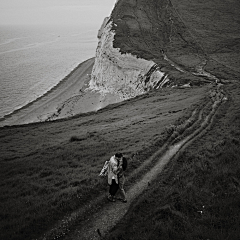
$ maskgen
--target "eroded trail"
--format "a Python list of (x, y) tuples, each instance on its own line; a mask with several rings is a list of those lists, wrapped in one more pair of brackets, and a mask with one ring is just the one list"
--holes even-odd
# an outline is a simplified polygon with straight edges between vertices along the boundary
[[(86, 215), (86, 212), (82, 212), (74, 213), (66, 219), (59, 221), (57, 228), (53, 229), (42, 238), (40, 239), (82, 239), (103, 239), (110, 229), (114, 227), (117, 223), (127, 212), (133, 201), (148, 187), (152, 180), (156, 178), (161, 172), (167, 163), (181, 150), (202, 134), (210, 125), (219, 106), (227, 100), (220, 86), (218, 86), (215, 91), (211, 92), (209, 102), (199, 110), (194, 110), (191, 117), (182, 124), (181, 129), (181, 134), (176, 134), (176, 129), (169, 139), (154, 155), (150, 157), (136, 170), (131, 175), (137, 175), (142, 169), (150, 167), (154, 160), (155, 164), (145, 175), (128, 189), (127, 194), (128, 203), (122, 203), (118, 201), (114, 203), (108, 203), (90, 215), (90, 214), (82, 221), (77, 220), (81, 214)], [(102, 196), (98, 199), (96, 199), (96, 203), (88, 203), (90, 210), (98, 201), (102, 201), (104, 196)]]
[[(204, 133), (204, 130), (210, 125), (215, 114), (218, 108), (226, 99), (223, 93), (218, 88), (216, 92), (212, 93), (212, 100), (201, 109), (198, 113), (194, 111), (190, 119), (186, 120), (186, 127), (182, 134), (170, 142), (165, 144), (155, 155), (159, 154), (161, 152), (161, 156), (154, 167), (149, 171), (136, 183), (127, 191), (128, 203), (124, 204), (120, 202), (112, 203), (107, 204), (106, 206), (96, 213), (88, 218), (84, 224), (83, 224), (73, 232), (68, 234), (64, 239), (101, 239), (112, 227), (116, 225), (119, 220), (125, 215), (134, 199), (137, 197), (147, 188), (151, 181), (159, 175), (166, 164), (181, 150), (199, 136)], [(150, 157), (144, 164), (145, 167), (152, 162), (153, 157)], [(204, 110), (210, 107), (211, 110), (208, 113), (204, 115)], [(187, 132), (191, 132), (188, 135)]]

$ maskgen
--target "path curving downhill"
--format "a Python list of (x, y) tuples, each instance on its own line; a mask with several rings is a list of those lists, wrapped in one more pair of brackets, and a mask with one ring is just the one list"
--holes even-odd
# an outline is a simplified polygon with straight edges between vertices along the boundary
[[(155, 153), (151, 156), (137, 169), (130, 175), (135, 176), (142, 170), (147, 168), (150, 170), (145, 175), (130, 187), (127, 192), (128, 203), (123, 203), (119, 201), (112, 203), (109, 202), (101, 207), (92, 211), (92, 214), (86, 214), (86, 211), (80, 212), (75, 212), (70, 216), (60, 221), (57, 227), (44, 235), (46, 236), (39, 238), (43, 240), (56, 239), (78, 240), (104, 239), (104, 237), (124, 216), (128, 211), (132, 203), (149, 185), (162, 171), (168, 162), (180, 151), (189, 145), (194, 140), (202, 135), (206, 129), (210, 126), (219, 106), (227, 100), (220, 86), (218, 86), (215, 91), (211, 92), (209, 100), (200, 110), (195, 109), (193, 112), (191, 117), (178, 127), (180, 134), (176, 134), (177, 128), (167, 142)], [(103, 201), (106, 196), (101, 196), (93, 202), (88, 203), (88, 209), (93, 208), (99, 201)], [(79, 215), (87, 215), (83, 220), (79, 220)], [(152, 167), (154, 161), (155, 165)]]
[[(79, 239), (83, 240), (84, 239), (88, 240), (93, 239), (104, 239), (104, 235), (106, 235), (110, 229), (114, 227), (119, 221), (127, 212), (132, 202), (148, 187), (149, 183), (159, 175), (167, 163), (181, 150), (202, 134), (210, 126), (219, 106), (227, 99), (224, 95), (223, 92), (218, 89), (211, 95), (213, 95), (212, 99), (197, 114), (195, 110), (190, 118), (185, 122), (186, 126), (185, 130), (178, 137), (179, 141), (175, 142), (177, 140), (170, 142), (166, 143), (155, 155), (161, 154), (161, 156), (155, 165), (136, 183), (127, 191), (128, 202), (124, 204), (120, 202), (106, 204), (103, 208), (92, 215), (83, 223), (72, 232), (70, 232), (66, 235), (64, 239), (72, 239), (76, 240)], [(205, 108), (209, 107), (209, 103), (211, 108), (211, 109), (205, 117), (203, 113)], [(144, 166), (148, 165), (152, 161), (154, 157), (153, 156), (146, 160)], [(189, 131), (189, 134), (185, 133)]]

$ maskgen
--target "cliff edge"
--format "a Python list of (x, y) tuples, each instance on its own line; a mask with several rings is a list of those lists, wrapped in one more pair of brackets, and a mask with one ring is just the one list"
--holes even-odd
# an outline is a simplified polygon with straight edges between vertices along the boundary
[[(165, 0), (151, 0), (147, 1), (141, 0), (128, 0), (130, 1), (119, 0), (116, 3), (110, 17), (105, 18), (98, 34), (99, 41), (97, 49), (95, 62), (92, 73), (92, 77), (89, 85), (90, 89), (99, 91), (103, 94), (110, 93), (116, 93), (123, 99), (131, 98), (144, 93), (152, 89), (168, 87), (200, 85), (205, 83), (223, 81), (227, 79), (236, 77), (233, 67), (231, 69), (219, 59), (216, 59), (214, 54), (220, 44), (220, 38), (221, 32), (216, 32), (211, 36), (206, 35), (206, 32), (214, 27), (214, 21), (218, 23), (222, 21), (221, 16), (216, 16), (211, 14), (213, 9), (210, 8), (203, 11), (206, 16), (201, 22), (184, 15), (184, 7), (191, 7), (190, 3)], [(203, 7), (204, 3), (199, 3), (199, 10)]]
[(130, 53), (121, 53), (121, 48), (114, 48), (113, 45), (115, 35), (115, 31), (113, 29), (113, 25), (117, 26), (112, 19), (107, 17), (104, 21), (98, 33), (99, 42), (97, 46), (95, 63), (93, 67), (92, 76), (91, 80), (89, 84), (91, 89), (100, 91), (102, 94), (109, 93), (116, 93), (123, 99), (127, 99), (131, 97), (134, 97), (147, 91), (153, 88), (160, 88), (168, 79), (168, 75), (160, 70), (159, 66), (154, 61), (141, 58)]

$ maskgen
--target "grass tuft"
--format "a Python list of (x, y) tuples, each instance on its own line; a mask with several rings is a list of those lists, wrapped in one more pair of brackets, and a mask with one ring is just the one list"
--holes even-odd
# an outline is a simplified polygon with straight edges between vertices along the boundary
[(85, 137), (72, 136), (70, 139), (70, 142), (82, 141), (85, 140)]

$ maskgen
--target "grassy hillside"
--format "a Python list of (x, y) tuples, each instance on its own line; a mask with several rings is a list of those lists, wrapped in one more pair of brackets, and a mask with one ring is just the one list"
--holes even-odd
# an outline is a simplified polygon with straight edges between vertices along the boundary
[[(151, 0), (147, 1), (143, 0), (130, 0), (128, 1), (118, 1), (117, 5), (112, 14), (111, 18), (114, 23), (113, 28), (116, 34), (115, 36), (114, 47), (119, 47), (122, 53), (129, 52), (139, 57), (155, 61), (164, 71), (169, 73), (172, 79), (176, 79), (179, 82), (192, 82), (192, 84), (198, 84), (204, 79), (191, 73), (202, 67), (220, 79), (237, 79), (240, 67), (239, 51), (240, 47), (239, 34), (239, 24), (240, 18), (238, 13), (240, 8), (238, 0), (228, 1), (223, 0), (205, 1), (194, 0), (192, 1), (185, 0), (181, 1), (173, 0)], [(179, 72), (164, 59), (164, 53), (172, 61), (186, 72)]]
[(148, 157), (162, 145), (170, 133), (169, 129), (174, 125), (179, 124), (191, 115), (192, 109), (196, 107), (201, 108), (207, 97), (207, 93), (212, 88), (207, 86), (202, 88), (186, 89), (170, 89), (155, 91), (121, 103), (110, 106), (96, 113), (83, 114), (67, 120), (1, 128), (0, 135), (0, 161), (1, 167), (0, 172), (1, 192), (0, 199), (1, 203), (0, 212), (1, 216), (0, 225), (1, 229), (0, 233), (1, 239), (30, 239), (38, 237), (47, 230), (52, 228), (55, 222), (67, 214), (84, 207), (92, 200), (105, 194), (107, 185), (105, 180), (97, 177), (104, 162), (117, 152), (121, 150), (129, 159), (129, 173), (140, 166), (144, 161)]
[[(141, 177), (142, 172), (132, 178), (131, 174), (162, 146), (172, 133), (174, 129), (190, 117), (194, 109), (200, 110), (210, 99), (211, 89), (216, 88), (215, 84), (205, 85), (211, 78), (200, 74), (201, 68), (218, 77), (224, 84), (223, 89), (228, 99), (219, 109), (210, 126), (200, 137), (176, 156), (167, 166), (164, 171), (132, 205), (130, 210), (117, 226), (110, 232), (108, 239), (240, 239), (238, 231), (240, 207), (240, 174), (239, 170), (240, 118), (239, 104), (240, 100), (239, 71), (239, 4), (237, 0), (227, 1), (221, 0), (217, 1), (133, 0), (119, 0), (111, 16), (115, 24), (114, 28), (116, 32), (114, 46), (120, 47), (122, 52), (130, 52), (140, 57), (153, 60), (176, 81), (184, 83), (191, 82), (194, 87), (185, 89), (177, 88), (158, 89), (124, 102), (108, 106), (102, 110), (59, 121), (0, 128), (0, 239), (30, 239), (39, 238), (65, 216), (77, 211), (81, 213), (78, 217), (79, 222), (85, 219), (89, 214), (86, 210), (91, 206), (93, 212), (105, 204), (106, 181), (98, 176), (104, 162), (119, 150), (129, 158), (126, 190)], [(175, 66), (165, 59), (165, 53)], [(176, 65), (184, 71), (178, 71)]]
[[(153, 59), (179, 80), (188, 79), (193, 83), (200, 80), (188, 74), (195, 72), (197, 68), (201, 67), (210, 73), (216, 76), (224, 83), (235, 80), (235, 84), (225, 85), (224, 89), (228, 95), (228, 102), (222, 106), (210, 127), (200, 138), (186, 148), (171, 161), (162, 173), (142, 196), (133, 204), (131, 209), (124, 218), (109, 234), (108, 239), (240, 239), (239, 226), (240, 207), (239, 150), (240, 138), (239, 134), (240, 128), (240, 111), (238, 105), (240, 100), (239, 76), (240, 64), (239, 57), (240, 45), (239, 38), (240, 21), (238, 12), (240, 8), (239, 1), (156, 1), (138, 1), (119, 1), (118, 7), (113, 14), (113, 20), (117, 24), (116, 28), (115, 47), (119, 46), (123, 52), (131, 52), (141, 57)], [(168, 66), (161, 53), (165, 53), (174, 62), (187, 72), (178, 74)], [(159, 35), (157, 29), (161, 29)], [(130, 34), (129, 39), (126, 34)]]
[(137, 239), (200, 239), (208, 239), (223, 240), (227, 239), (236, 240), (240, 239), (239, 223), (240, 221), (240, 163), (239, 159), (240, 153), (240, 112), (239, 105), (240, 97), (239, 84), (226, 86), (226, 89), (229, 95), (229, 101), (220, 107), (219, 111), (212, 124), (202, 136), (196, 140), (170, 162), (165, 169), (136, 202), (132, 204), (131, 209), (121, 221), (115, 227), (106, 239), (120, 239), (124, 240)]

